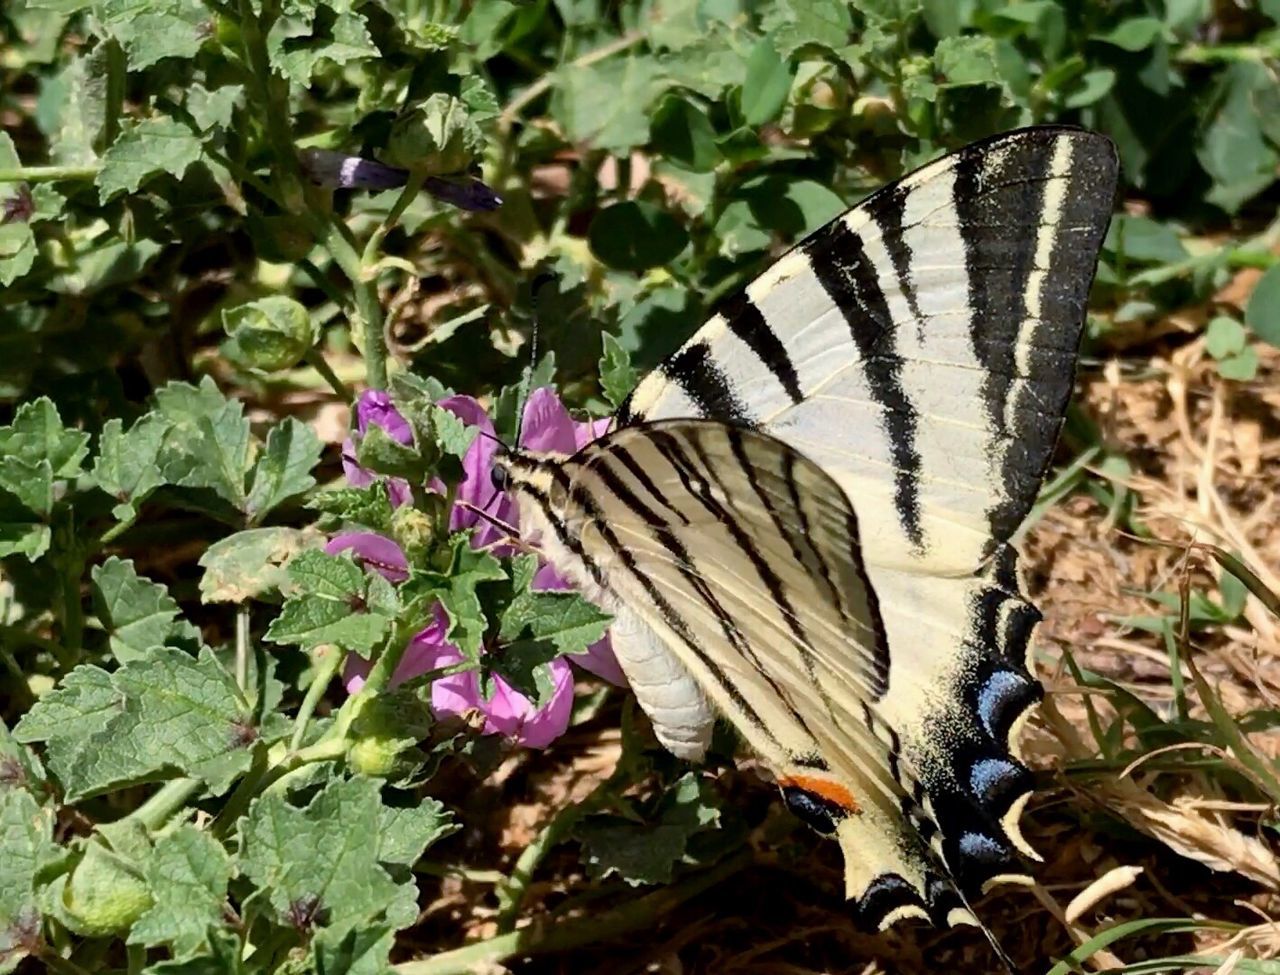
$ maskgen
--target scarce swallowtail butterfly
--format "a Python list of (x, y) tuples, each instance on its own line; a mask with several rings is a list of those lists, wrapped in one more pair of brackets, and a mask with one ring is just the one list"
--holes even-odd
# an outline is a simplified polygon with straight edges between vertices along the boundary
[(677, 756), (698, 760), (707, 749), (716, 712), (726, 716), (776, 776), (789, 809), (843, 848), (847, 895), (863, 925), (881, 929), (910, 916), (944, 925), (976, 923), (967, 902), (996, 883), (1030, 883), (1024, 859), (1038, 859), (1018, 827), (1033, 782), (1016, 749), (1020, 725), (1043, 691), (1030, 669), (1029, 640), (1041, 615), (1024, 594), (1011, 540), (1031, 508), (1055, 447), (1072, 384), (1088, 294), (1115, 193), (1118, 161), (1109, 139), (1069, 127), (1033, 127), (972, 144), (883, 188), (803, 241), (731, 299), (631, 393), (608, 434), (569, 457), (508, 451), (495, 462), (494, 482), (517, 497), (523, 525), (557, 569), (614, 616), (613, 649), (661, 742)]

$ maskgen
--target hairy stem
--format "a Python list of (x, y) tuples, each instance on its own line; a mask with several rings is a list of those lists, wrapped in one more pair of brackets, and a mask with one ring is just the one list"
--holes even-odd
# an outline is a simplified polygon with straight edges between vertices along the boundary
[(317, 649), (315, 658), (316, 671), (295, 719), (294, 728), (289, 747), (289, 753), (295, 753), (300, 749), (312, 716), (327, 687), (345, 659), (345, 654), (337, 646), (325, 646)]

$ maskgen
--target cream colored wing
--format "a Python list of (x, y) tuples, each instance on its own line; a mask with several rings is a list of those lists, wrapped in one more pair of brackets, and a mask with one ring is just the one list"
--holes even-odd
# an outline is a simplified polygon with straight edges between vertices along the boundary
[[(961, 631), (972, 613), (951, 603), (887, 608), (877, 596), (862, 559), (859, 521), (843, 489), (818, 466), (764, 433), (703, 421), (666, 421), (616, 431), (566, 461), (520, 457), (508, 461), (514, 489), (556, 563), (608, 609), (638, 618), (774, 770), (790, 808), (821, 832), (836, 835), (845, 853), (847, 886), (862, 922), (875, 928), (914, 914), (945, 925), (970, 918), (955, 888), (968, 897), (996, 878), (1021, 878), (1016, 828), (1006, 821), (1027, 791), (1027, 771), (1008, 753), (1007, 724), (1037, 697), (1038, 687), (1019, 663), (994, 659), (984, 647), (963, 644)], [(886, 621), (914, 611), (927, 653), (907, 654), (906, 666), (891, 658)], [(966, 766), (950, 770), (936, 759), (954, 742)], [(955, 790), (943, 802), (934, 783)]]

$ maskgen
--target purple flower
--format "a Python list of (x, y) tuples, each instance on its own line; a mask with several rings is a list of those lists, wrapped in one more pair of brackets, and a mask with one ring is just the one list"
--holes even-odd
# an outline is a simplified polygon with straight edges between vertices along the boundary
[[(371, 425), (381, 427), (393, 440), (410, 447), (413, 443), (413, 435), (410, 425), (397, 410), (386, 392), (377, 390), (367, 390), (361, 393), (357, 401), (356, 414), (358, 432), (363, 436)], [(365, 487), (373, 483), (377, 476), (359, 465), (354, 442), (349, 436), (342, 446), (342, 466), (348, 483), (355, 487)], [(404, 479), (393, 477), (386, 480), (391, 506), (395, 508), (409, 502), (411, 497), (410, 485)]]
[(476, 212), (487, 212), (497, 209), (503, 202), (501, 197), (492, 189), (480, 180), (467, 177), (444, 178), (428, 177), (424, 182), (424, 189), (434, 197), (461, 209)]
[[(540, 709), (497, 674), (492, 677), (492, 695), (485, 699), (475, 670), (437, 679), (432, 686), (432, 707), (439, 716), (478, 710), (485, 716), (484, 733), (501, 733), (528, 747), (544, 747), (566, 730), (572, 705), (573, 676), (567, 660), (616, 685), (627, 684), (606, 636), (583, 653), (557, 658), (550, 663), (554, 689), (550, 700)], [(464, 476), (455, 497), (513, 526), (518, 514), (513, 501), (493, 488), (490, 473), (498, 446), (491, 418), (475, 398), (459, 395), (440, 400), (439, 405), (480, 431), (463, 458)], [(606, 431), (610, 420), (576, 423), (552, 389), (542, 388), (531, 393), (522, 417), (521, 444), (527, 450), (571, 454)], [(466, 660), (462, 652), (445, 638), (449, 626), (442, 606), (435, 605), (433, 622), (412, 639), (392, 678), (393, 685)], [(335, 536), (325, 548), (330, 554), (350, 549), (364, 565), (396, 583), (407, 578), (408, 561), (396, 542), (374, 533), (348, 533)], [(385, 393), (364, 393), (357, 408), (357, 423), (362, 434), (372, 422), (401, 443), (412, 443), (412, 431)], [(469, 509), (456, 503), (450, 514), (451, 531), (471, 529), (473, 547), (499, 547), (505, 533)], [(355, 655), (348, 658), (344, 678), (349, 694), (360, 690), (371, 664)], [(570, 584), (545, 563), (534, 576), (532, 587), (540, 591), (569, 589)], [(352, 461), (347, 473), (352, 484), (360, 483), (351, 476), (373, 478)], [(408, 485), (401, 481), (404, 501), (409, 497)]]

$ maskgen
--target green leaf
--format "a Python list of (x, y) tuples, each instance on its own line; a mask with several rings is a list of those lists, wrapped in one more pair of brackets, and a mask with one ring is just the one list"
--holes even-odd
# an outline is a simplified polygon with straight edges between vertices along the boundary
[(1246, 347), (1247, 335), (1244, 326), (1234, 319), (1227, 316), (1217, 316), (1208, 323), (1205, 332), (1205, 345), (1208, 352), (1216, 359), (1221, 359), (1238, 354)]
[(413, 569), (409, 580), (402, 588), (402, 597), (428, 607), (437, 598), (447, 611), (451, 623), (446, 638), (473, 658), (478, 656), (488, 622), (476, 590), (479, 585), (489, 581), (505, 580), (507, 576), (500, 563), (489, 552), (473, 550), (467, 533), (456, 533), (451, 540), (451, 559), (449, 568), (444, 572)]
[(306, 507), (321, 513), (320, 530), (331, 531), (348, 524), (354, 524), (382, 534), (389, 533), (393, 511), (385, 482), (378, 480), (367, 487), (326, 490), (313, 495), (306, 501)]
[(382, 641), (395, 614), (395, 598), (389, 584), (378, 573), (368, 573), (349, 557), (334, 556), (310, 549), (299, 553), (288, 563), (288, 577), (298, 591), (289, 598), (263, 637), (272, 642), (298, 645), (307, 649), (327, 643), (334, 643), (367, 656)]
[(1259, 123), (1256, 99), (1259, 93), (1274, 88), (1276, 83), (1267, 69), (1258, 63), (1236, 62), (1220, 73), (1213, 100), (1214, 110), (1202, 120), (1196, 157), (1215, 182), (1206, 199), (1231, 212), (1273, 183), (1280, 154), (1267, 140)]
[(133, 924), (127, 942), (152, 947), (167, 946), (177, 959), (194, 955), (209, 943), (209, 928), (222, 925), (228, 884), (231, 876), (231, 861), (223, 847), (207, 833), (189, 824), (182, 824), (173, 831), (161, 835), (141, 869), (155, 900), (153, 906)]
[(63, 783), (68, 803), (127, 785), (179, 775), (201, 778), (216, 795), (249, 767), (249, 745), (258, 737), (235, 683), (207, 648), (196, 659), (179, 650), (163, 648), (110, 674), (94, 665), (81, 665), (70, 672), (53, 691), (41, 698), (15, 727), (14, 737), (21, 742), (45, 742), (48, 767)]
[(42, 520), (48, 519), (52, 510), (54, 499), (53, 489), (54, 481), (49, 461), (29, 462), (17, 456), (0, 456), (0, 492), (7, 492), (29, 512)]
[(180, 609), (164, 587), (137, 575), (132, 561), (112, 557), (92, 570), (95, 608), (109, 636), (111, 651), (120, 664), (147, 658), (151, 650), (179, 642), (185, 644), (199, 644), (200, 632), (188, 622), (177, 619)]
[(157, 116), (126, 127), (104, 155), (102, 168), (96, 178), (100, 200), (104, 204), (120, 194), (136, 192), (143, 183), (162, 172), (181, 177), (189, 166), (200, 158), (201, 150), (200, 141), (188, 127), (168, 117)]
[(130, 70), (139, 71), (167, 57), (192, 59), (209, 36), (210, 11), (198, 0), (101, 0), (99, 7), (104, 24), (125, 50)]
[(1103, 34), (1095, 35), (1094, 40), (1113, 45), (1127, 51), (1134, 52), (1141, 51), (1149, 47), (1158, 39), (1162, 37), (1165, 29), (1163, 24), (1159, 19), (1152, 17), (1137, 17), (1124, 20), (1109, 32)]
[(325, 2), (310, 0), (287, 0), (280, 16), (272, 26), (266, 38), (270, 65), (299, 86), (308, 86), (315, 71), (326, 61), (340, 66), (356, 60), (379, 56), (379, 51), (372, 41), (364, 15), (354, 9), (353, 0), (329, 0)]
[(1063, 102), (1064, 107), (1071, 109), (1083, 108), (1099, 101), (1113, 89), (1117, 76), (1112, 68), (1100, 68), (1084, 72), (1072, 85), (1069, 92)]
[(715, 168), (722, 158), (716, 144), (715, 130), (707, 116), (701, 109), (679, 96), (669, 95), (662, 100), (654, 113), (651, 123), (650, 138), (655, 148), (668, 159), (685, 168), (697, 172), (706, 172)]
[(209, 546), (197, 562), (205, 570), (199, 585), (202, 602), (242, 602), (252, 599), (260, 599), (270, 594), (288, 592), (290, 588), (286, 566), (299, 552), (320, 547), (325, 539), (313, 530), (282, 527), (248, 529), (230, 535)]
[(394, 164), (429, 175), (464, 173), (477, 158), (483, 147), (483, 136), (464, 104), (457, 98), (438, 92), (429, 97), (422, 107), (397, 119), (392, 129), (388, 149), (388, 160)]
[(938, 42), (933, 57), (935, 70), (941, 77), (940, 84), (945, 87), (953, 87), (979, 85), (1002, 85), (1002, 80), (996, 58), (995, 42), (991, 37), (965, 35), (945, 38)]
[(243, 947), (239, 936), (218, 926), (207, 931), (208, 947), (192, 957), (180, 960), (168, 960), (155, 963), (143, 970), (143, 975), (243, 975), (247, 970), (242, 962)]
[[(617, 155), (623, 155), (646, 142), (649, 136), (652, 103), (666, 86), (656, 63), (648, 58), (618, 56), (587, 66), (575, 65), (562, 68), (557, 74), (551, 101), (552, 114), (564, 128), (568, 141), (587, 144)], [(600, 97), (606, 91), (610, 97)]]
[(1280, 347), (1280, 265), (1274, 265), (1264, 273), (1257, 283), (1249, 299), (1245, 313), (1245, 322), (1255, 335), (1275, 347)]
[(243, 99), (244, 89), (242, 85), (226, 85), (210, 90), (198, 83), (193, 83), (188, 89), (184, 105), (202, 132), (229, 128), (236, 104)]
[(771, 40), (767, 37), (761, 39), (751, 51), (746, 64), (746, 76), (741, 93), (741, 115), (747, 125), (758, 126), (774, 120), (780, 115), (790, 91), (792, 76), (790, 65), (778, 55)]
[(171, 383), (157, 392), (158, 411), (171, 423), (160, 453), (160, 463), (163, 476), (169, 483), (186, 487), (210, 489), (238, 510), (244, 512), (247, 502), (244, 484), (249, 462), (252, 440), (249, 422), (244, 416), (242, 403), (226, 399), (207, 376), (198, 388), (181, 383)]
[(22, 222), (14, 222), (0, 225), (0, 285), (8, 286), (31, 270), (37, 253), (37, 248), (34, 234), (29, 224)]
[(310, 490), (316, 483), (311, 471), (319, 462), (323, 446), (311, 427), (290, 416), (269, 432), (264, 449), (253, 468), (245, 511), (252, 523), (258, 523), (275, 507), (286, 499)]
[(842, 0), (775, 0), (766, 9), (761, 21), (761, 31), (770, 35), (780, 54), (788, 58), (805, 45), (815, 45), (835, 51), (848, 44), (853, 26), (851, 14), (852, 5)]
[(119, 502), (112, 512), (119, 521), (129, 521), (136, 517), (140, 506), (153, 491), (165, 482), (159, 467), (159, 455), (169, 424), (163, 417), (149, 412), (124, 432), (121, 419), (111, 418), (104, 426), (99, 440), (98, 453), (91, 474), (92, 482)]
[(711, 786), (692, 772), (684, 775), (667, 793), (653, 816), (640, 823), (613, 815), (598, 815), (589, 817), (574, 828), (574, 835), (584, 846), (583, 859), (593, 877), (600, 880), (614, 873), (630, 885), (668, 883), (674, 879), (676, 865), (685, 858), (691, 839), (699, 833), (718, 827), (719, 815)]
[(99, 157), (94, 147), (104, 122), (106, 106), (106, 45), (98, 44), (91, 53), (74, 58), (41, 92), (40, 107), (47, 111), (42, 128), (50, 134), (50, 149), (52, 162), (65, 165), (87, 165), (95, 163)]
[(601, 387), (607, 399), (614, 408), (618, 408), (634, 388), (638, 380), (638, 371), (632, 367), (630, 355), (615, 336), (607, 332), (602, 334), (603, 355), (599, 365)]
[(1118, 214), (1112, 220), (1103, 247), (1112, 254), (1123, 255), (1125, 259), (1142, 263), (1169, 264), (1186, 260), (1188, 254), (1173, 228), (1147, 217)]
[(54, 855), (53, 836), (54, 813), (52, 808), (42, 809), (30, 793), (21, 788), (2, 788), (0, 792), (0, 972), (11, 972), (28, 953), (28, 948), (41, 942), (42, 918), (36, 893), (38, 870)]
[(515, 594), (502, 615), (499, 638), (504, 641), (514, 641), (526, 631), (536, 640), (549, 642), (555, 647), (556, 655), (580, 653), (602, 638), (612, 620), (611, 616), (574, 591), (541, 591), (530, 589), (538, 563), (535, 556), (520, 556), (513, 564), (512, 584)]
[(1217, 364), (1218, 372), (1223, 378), (1236, 381), (1249, 381), (1255, 378), (1257, 373), (1259, 362), (1257, 351), (1254, 347), (1247, 347), (1240, 353), (1219, 360)]
[[(49, 547), (52, 535), (49, 525), (37, 520), (31, 510), (10, 493), (0, 489), (0, 558), (16, 555), (21, 555), (33, 562), (43, 556)], [(0, 461), (0, 475), (4, 469), (4, 461)]]
[(646, 201), (629, 200), (607, 207), (597, 213), (590, 226), (589, 240), (592, 251), (603, 263), (621, 270), (639, 271), (664, 264), (676, 258), (689, 241), (685, 229), (666, 211)]
[(394, 928), (388, 925), (375, 925), (356, 929), (326, 928), (318, 931), (311, 945), (316, 973), (320, 975), (389, 975), (394, 971), (389, 964), (389, 956), (394, 943)]
[(350, 780), (330, 782), (304, 809), (291, 805), (282, 792), (270, 792), (255, 800), (239, 823), (239, 872), (256, 890), (248, 903), (269, 902), (279, 925), (292, 926), (288, 917), (303, 914), (322, 918), (334, 936), (356, 927), (384, 921), (399, 929), (416, 919), (416, 887), (411, 880), (398, 885), (378, 862), (380, 842), (379, 829), (384, 813), (376, 780), (361, 777)]
[(377, 831), (378, 843), (376, 858), (379, 863), (410, 867), (420, 859), (427, 848), (439, 840), (461, 829), (461, 825), (453, 821), (452, 815), (440, 801), (428, 797), (412, 807), (386, 807), (381, 809)]
[(59, 479), (75, 479), (81, 472), (81, 464), (88, 451), (88, 434), (65, 428), (54, 404), (45, 396), (36, 400), (22, 404), (17, 408), (11, 425), (0, 428), (0, 457), (17, 458), (33, 465), (48, 460), (52, 477)]

